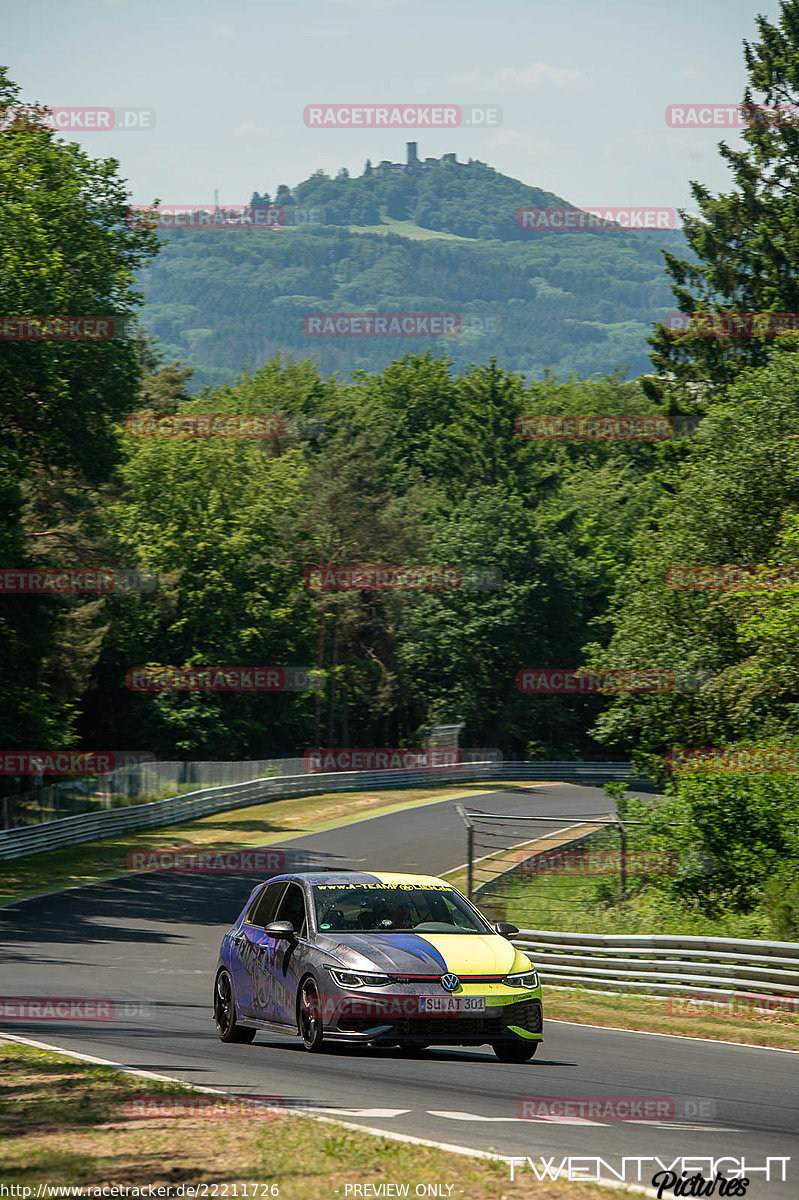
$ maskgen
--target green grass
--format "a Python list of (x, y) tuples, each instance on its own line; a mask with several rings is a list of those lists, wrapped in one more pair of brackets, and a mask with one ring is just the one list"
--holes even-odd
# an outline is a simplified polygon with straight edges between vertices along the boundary
[(411, 221), (394, 219), (386, 216), (381, 224), (369, 226), (347, 226), (349, 232), (362, 234), (369, 233), (375, 233), (383, 235), (394, 234), (414, 240), (431, 240), (435, 239), (470, 243), (474, 243), (479, 240), (423, 228)]
[[(773, 939), (775, 935), (766, 904), (749, 913), (726, 912), (710, 916), (697, 905), (673, 900), (641, 876), (631, 875), (623, 899), (620, 874), (595, 874), (543, 873), (526, 876), (510, 874), (489, 883), (476, 892), (476, 903), (486, 902), (501, 906), (507, 919), (521, 927), (596, 934), (658, 934)], [(590, 849), (619, 852), (619, 838), (614, 832), (603, 831), (591, 836)], [(654, 848), (638, 845), (631, 839), (629, 851)], [(478, 886), (483, 880), (478, 876), (475, 881)]]
[[(318, 1200), (322, 1197), (343, 1197), (346, 1184), (370, 1185), (360, 1193), (374, 1196), (380, 1184), (407, 1185), (412, 1197), (417, 1186), (433, 1182), (450, 1186), (453, 1200), (525, 1200), (531, 1194), (529, 1173), (521, 1172), (511, 1184), (507, 1163), (464, 1156), (435, 1148), (400, 1142), (330, 1122), (280, 1115), (230, 1119), (223, 1106), (214, 1116), (161, 1115), (137, 1118), (135, 1104), (152, 1095), (165, 1104), (199, 1100), (198, 1094), (173, 1084), (139, 1078), (57, 1054), (11, 1043), (0, 1043), (0, 1185), (37, 1188), (39, 1184), (93, 1188), (105, 1186), (163, 1187), (168, 1196), (182, 1183), (206, 1184), (208, 1196), (242, 1196), (241, 1182), (249, 1183), (248, 1197), (278, 1196), (282, 1200)], [(535, 1186), (536, 1200), (619, 1200), (616, 1189), (562, 1181)], [(225, 1101), (226, 1097), (204, 1096), (205, 1101)]]
[(748, 1012), (744, 1007), (727, 1009), (722, 1001), (709, 1006), (692, 1002), (687, 1008), (680, 1002), (688, 998), (676, 996), (669, 1000), (640, 996), (599, 995), (586, 989), (557, 990), (544, 986), (545, 1018), (602, 1026), (673, 1034), (688, 1037), (739, 1042), (765, 1047), (799, 1050), (799, 1014), (778, 1011)]

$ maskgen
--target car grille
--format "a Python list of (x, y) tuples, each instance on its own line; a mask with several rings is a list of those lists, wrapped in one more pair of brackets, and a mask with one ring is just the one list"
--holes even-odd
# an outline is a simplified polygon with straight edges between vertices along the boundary
[[(391, 1022), (391, 1035), (398, 1037), (425, 1037), (432, 1041), (447, 1041), (456, 1040), (460, 1037), (486, 1041), (506, 1035), (508, 1026), (515, 1025), (529, 1032), (538, 1033), (542, 1032), (542, 1012), (541, 1003), (537, 998), (499, 1007), (487, 1009), (484, 1014), (431, 1017), (401, 1017)], [(372, 1016), (345, 1018), (339, 1021), (338, 1029), (343, 1032), (365, 1032), (381, 1023), (379, 1019)]]

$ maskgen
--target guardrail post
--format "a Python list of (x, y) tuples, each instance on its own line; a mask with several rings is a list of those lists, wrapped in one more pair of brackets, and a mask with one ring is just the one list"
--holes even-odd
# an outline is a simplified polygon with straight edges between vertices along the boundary
[(609, 814), (614, 818), (619, 828), (620, 833), (621, 853), (620, 876), (620, 888), (622, 900), (626, 896), (627, 882), (627, 830), (621, 818), (615, 813)]
[(455, 804), (455, 810), (461, 818), (466, 826), (467, 832), (467, 897), (471, 902), (473, 895), (473, 874), (474, 852), (474, 831), (472, 822), (464, 807), (459, 804)]

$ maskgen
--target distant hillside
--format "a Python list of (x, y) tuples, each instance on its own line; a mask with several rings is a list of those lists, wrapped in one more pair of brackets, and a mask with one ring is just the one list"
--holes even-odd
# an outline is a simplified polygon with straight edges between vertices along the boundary
[[(503, 366), (539, 378), (547, 368), (560, 374), (606, 372), (621, 364), (637, 375), (649, 369), (646, 340), (653, 322), (675, 307), (662, 267), (661, 248), (686, 255), (681, 232), (628, 232), (617, 228), (569, 233), (520, 231), (515, 214), (523, 206), (564, 206), (565, 200), (500, 174), (484, 164), (446, 162), (411, 169), (388, 163), (360, 177), (331, 179), (319, 172), (291, 190), (282, 185), (274, 196), (254, 192), (253, 203), (280, 205), (288, 211), (323, 210), (324, 224), (256, 230), (183, 230), (170, 234), (161, 252), (141, 280), (148, 298), (143, 324), (163, 342), (167, 354), (196, 366), (195, 386), (226, 381), (244, 366), (258, 366), (276, 353), (317, 357), (322, 371), (347, 377), (353, 369), (378, 370), (407, 351), (421, 353), (429, 345), (450, 355), (458, 369), (496, 355)], [(318, 313), (456, 313), (463, 331), (456, 337), (312, 337), (307, 319)]]
[[(291, 190), (283, 185), (271, 200), (273, 204), (324, 208), (326, 223), (339, 226), (374, 226), (387, 219), (407, 220), (424, 229), (449, 233), (473, 239), (528, 240), (530, 235), (516, 227), (516, 211), (523, 206), (563, 205), (567, 202), (553, 194), (515, 180), (478, 161), (461, 164), (454, 161), (445, 161), (433, 166), (412, 167), (385, 162), (361, 176), (352, 178), (344, 171), (334, 180), (320, 171)], [(255, 192), (254, 198), (270, 203), (269, 195)]]

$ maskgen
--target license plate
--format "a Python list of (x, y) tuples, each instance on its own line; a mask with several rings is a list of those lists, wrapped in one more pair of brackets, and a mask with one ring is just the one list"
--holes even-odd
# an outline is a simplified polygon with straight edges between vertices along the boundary
[(459, 997), (443, 996), (441, 997), (419, 997), (419, 1012), (438, 1014), (485, 1013), (485, 997)]

